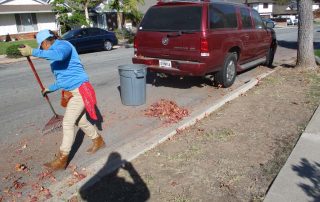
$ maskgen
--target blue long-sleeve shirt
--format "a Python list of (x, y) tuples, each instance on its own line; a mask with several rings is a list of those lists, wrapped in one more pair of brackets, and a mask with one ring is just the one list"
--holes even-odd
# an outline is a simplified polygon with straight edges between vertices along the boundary
[(32, 55), (36, 57), (47, 59), (51, 62), (51, 70), (55, 77), (56, 81), (51, 85), (47, 88), (51, 91), (55, 91), (59, 89), (67, 90), (68, 91), (73, 90), (79, 87), (83, 83), (89, 81), (88, 75), (87, 75), (81, 62), (78, 54), (76, 50), (72, 44), (67, 41), (61, 40), (55, 40), (48, 50), (34, 49), (32, 51)]

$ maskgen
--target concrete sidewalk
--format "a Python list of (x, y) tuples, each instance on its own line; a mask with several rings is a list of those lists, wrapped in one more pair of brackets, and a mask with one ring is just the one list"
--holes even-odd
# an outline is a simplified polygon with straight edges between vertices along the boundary
[(292, 152), (268, 191), (264, 202), (299, 202), (320, 201), (320, 148), (319, 150), (320, 142), (320, 107), (318, 107), (307, 127), (301, 136)]

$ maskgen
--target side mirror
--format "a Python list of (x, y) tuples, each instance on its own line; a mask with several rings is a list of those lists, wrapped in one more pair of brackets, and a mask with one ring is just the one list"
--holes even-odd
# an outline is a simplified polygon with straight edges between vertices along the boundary
[(274, 23), (270, 22), (267, 22), (266, 24), (267, 28), (274, 28)]

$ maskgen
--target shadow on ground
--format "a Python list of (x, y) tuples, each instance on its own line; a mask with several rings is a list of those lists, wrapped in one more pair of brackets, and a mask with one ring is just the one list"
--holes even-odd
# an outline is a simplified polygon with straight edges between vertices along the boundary
[(310, 162), (306, 159), (304, 158), (300, 160), (300, 165), (293, 165), (292, 168), (293, 171), (297, 172), (298, 176), (299, 176), (310, 181), (311, 182), (307, 184), (303, 183), (299, 183), (298, 186), (315, 202), (320, 201), (320, 164), (316, 162)]
[(208, 79), (206, 79), (202, 77), (198, 77), (184, 76), (184, 77), (168, 75), (164, 74), (159, 74), (152, 72), (148, 71), (146, 79), (147, 84), (151, 84), (155, 86), (160, 86), (173, 88), (186, 89), (194, 87), (198, 87), (201, 88), (207, 85), (213, 85), (213, 82)]
[[(147, 201), (150, 197), (150, 193), (148, 188), (146, 184), (142, 179), (131, 163), (125, 160), (121, 159), (121, 155), (116, 152), (110, 153), (110, 155), (104, 167), (93, 177), (84, 185), (80, 188), (80, 192), (81, 198), (89, 202), (108, 202), (121, 201), (140, 202)], [(122, 169), (127, 172), (131, 179), (132, 180), (128, 181), (123, 177), (118, 176), (120, 169)]]
[[(285, 48), (291, 49), (295, 49), (296, 50), (298, 46), (297, 42), (289, 41), (279, 40), (278, 42), (278, 46)], [(314, 42), (314, 49), (320, 49), (320, 42)]]

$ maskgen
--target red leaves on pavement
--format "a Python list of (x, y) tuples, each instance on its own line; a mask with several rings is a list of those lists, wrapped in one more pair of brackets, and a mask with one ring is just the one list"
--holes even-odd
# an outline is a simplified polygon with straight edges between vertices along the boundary
[(26, 185), (26, 183), (20, 182), (18, 181), (20, 180), (16, 180), (13, 182), (13, 186), (15, 189), (16, 190), (20, 189)]
[(16, 164), (15, 168), (17, 172), (19, 172), (23, 171), (27, 172), (28, 170), (27, 166), (24, 164)]
[(169, 184), (174, 187), (177, 185), (177, 182), (173, 181)]
[(52, 197), (52, 193), (51, 195), (50, 190), (41, 186), (40, 189), (40, 193), (44, 194), (45, 198), (48, 199)]
[(157, 117), (164, 121), (164, 123), (176, 123), (185, 117), (189, 115), (189, 113), (187, 109), (179, 107), (174, 101), (167, 100), (163, 99), (161, 99), (161, 100), (153, 104), (147, 109), (145, 111), (145, 115), (153, 117)]
[(34, 196), (28, 195), (28, 198), (30, 202), (38, 202), (38, 197)]
[(73, 177), (69, 180), (68, 185), (71, 186), (80, 181), (86, 177), (86, 174), (78, 172), (77, 170), (76, 172), (76, 167), (71, 168), (72, 170)]
[(55, 177), (52, 173), (52, 171), (46, 170), (45, 171), (40, 173), (38, 176), (39, 176), (39, 180), (50, 179), (51, 179), (52, 182), (56, 182), (56, 178)]

